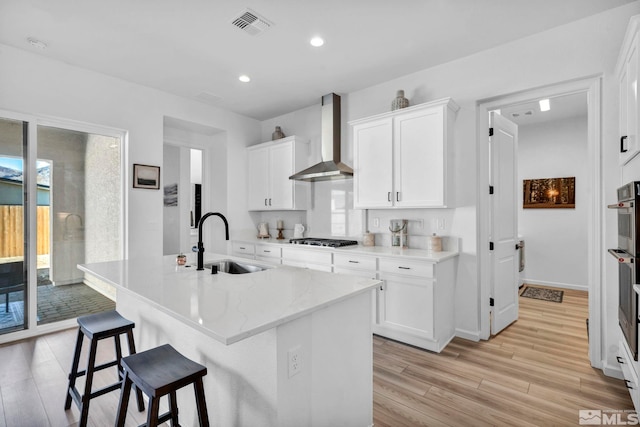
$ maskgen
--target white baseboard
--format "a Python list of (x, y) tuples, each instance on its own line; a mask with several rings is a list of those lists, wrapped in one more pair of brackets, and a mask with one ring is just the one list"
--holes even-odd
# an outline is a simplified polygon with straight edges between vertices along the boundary
[(455, 336), (458, 337), (469, 340), (477, 342), (481, 341), (480, 340), (480, 332), (478, 331), (469, 331), (457, 328), (456, 328), (455, 332)]
[(611, 377), (619, 379), (624, 379), (624, 376), (619, 364), (612, 365), (608, 363), (605, 361), (603, 361), (602, 366), (602, 370), (605, 375)]
[(522, 278), (521, 281), (525, 284), (537, 286), (547, 286), (557, 288), (576, 290), (585, 291), (589, 291), (588, 285), (581, 285), (565, 283), (544, 281)]

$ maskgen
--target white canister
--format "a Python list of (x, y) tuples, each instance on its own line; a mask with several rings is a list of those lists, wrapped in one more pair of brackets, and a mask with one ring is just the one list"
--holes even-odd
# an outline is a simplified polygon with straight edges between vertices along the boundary
[(367, 232), (368, 233), (364, 233), (363, 238), (363, 246), (370, 247), (375, 246), (375, 235), (376, 234)]
[(295, 224), (294, 227), (294, 238), (303, 238), (303, 234), (305, 230), (305, 227), (301, 224)]
[(441, 252), (442, 250), (442, 238), (434, 233), (433, 234), (433, 235), (429, 237), (428, 242), (428, 251), (433, 253), (434, 252)]

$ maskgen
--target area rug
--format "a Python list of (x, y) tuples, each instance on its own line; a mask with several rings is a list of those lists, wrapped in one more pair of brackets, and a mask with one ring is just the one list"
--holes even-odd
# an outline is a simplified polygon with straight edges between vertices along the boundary
[(544, 288), (531, 287), (527, 286), (520, 296), (530, 298), (548, 301), (560, 303), (562, 302), (564, 291), (562, 291)]

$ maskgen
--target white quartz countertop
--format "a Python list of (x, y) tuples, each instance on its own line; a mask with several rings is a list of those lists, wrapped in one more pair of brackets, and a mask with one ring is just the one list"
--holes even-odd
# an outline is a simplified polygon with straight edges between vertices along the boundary
[(408, 258), (433, 262), (439, 262), (459, 256), (459, 251), (450, 251), (432, 252), (422, 249), (403, 248), (397, 247), (369, 246), (355, 245), (337, 248), (315, 246), (291, 244), (288, 239), (279, 240), (271, 238), (269, 239), (232, 239), (237, 242), (244, 242), (252, 244), (262, 244), (277, 245), (281, 247), (289, 247), (301, 249), (327, 251), (331, 251), (335, 253), (343, 253), (347, 254), (352, 253), (376, 256), (388, 256), (408, 259)]
[(225, 255), (205, 253), (205, 263), (225, 259), (271, 267), (263, 271), (245, 274), (211, 274), (210, 270), (197, 271), (195, 265), (195, 254), (189, 254), (186, 266), (176, 266), (176, 255), (169, 256), (115, 261), (78, 265), (78, 268), (112, 285), (117, 289), (133, 293), (164, 312), (227, 345), (257, 334), (374, 288), (382, 282), (376, 280), (323, 272), (231, 257)]

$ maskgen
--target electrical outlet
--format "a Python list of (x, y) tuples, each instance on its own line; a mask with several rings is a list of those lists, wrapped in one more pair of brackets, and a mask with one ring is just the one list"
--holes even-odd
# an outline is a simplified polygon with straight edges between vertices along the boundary
[(437, 223), (437, 228), (441, 230), (444, 230), (445, 228), (445, 219), (443, 218), (438, 218)]
[(299, 373), (302, 367), (301, 362), (301, 346), (297, 346), (288, 350), (288, 377), (290, 378)]
[(421, 219), (417, 220), (416, 223), (417, 229), (421, 230), (422, 229), (424, 228), (424, 221)]
[(379, 218), (373, 218), (373, 226), (377, 228), (379, 228), (380, 223)]

